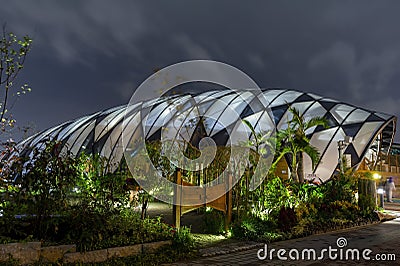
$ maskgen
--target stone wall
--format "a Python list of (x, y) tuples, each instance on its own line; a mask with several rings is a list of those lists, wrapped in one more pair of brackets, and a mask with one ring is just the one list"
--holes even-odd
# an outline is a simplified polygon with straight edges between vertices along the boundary
[(68, 263), (89, 263), (102, 262), (112, 258), (133, 256), (143, 254), (155, 253), (160, 248), (166, 246), (171, 245), (173, 241), (158, 241), (160, 242), (147, 243), (121, 247), (117, 247), (99, 250), (84, 252), (76, 252), (76, 245), (62, 245), (58, 246), (42, 247), (40, 242), (14, 243), (0, 245), (0, 263), (13, 259), (18, 260), (21, 265), (32, 264), (38, 262), (53, 263), (57, 262)]

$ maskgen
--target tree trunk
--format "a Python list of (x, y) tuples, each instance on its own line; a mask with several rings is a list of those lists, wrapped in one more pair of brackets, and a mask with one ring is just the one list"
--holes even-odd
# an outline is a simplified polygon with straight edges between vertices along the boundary
[(143, 221), (146, 217), (147, 210), (148, 204), (148, 197), (146, 197), (143, 199), (142, 206), (141, 214), (141, 218)]
[(295, 155), (293, 156), (292, 157), (292, 166), (291, 177), (294, 182), (298, 182), (299, 180), (298, 181), (297, 170), (297, 166), (298, 166), (296, 158), (297, 156)]
[(304, 183), (304, 173), (303, 158), (303, 154), (304, 153), (300, 152), (298, 158), (298, 165), (297, 174), (299, 181), (299, 183)]

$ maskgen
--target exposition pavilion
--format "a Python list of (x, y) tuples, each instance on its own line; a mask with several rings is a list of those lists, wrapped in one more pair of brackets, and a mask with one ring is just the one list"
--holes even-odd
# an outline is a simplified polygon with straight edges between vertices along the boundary
[[(102, 111), (60, 124), (36, 134), (18, 144), (22, 151), (22, 155), (28, 156), (32, 151), (32, 147), (40, 147), (45, 139), (56, 139), (61, 141), (64, 149), (69, 149), (73, 157), (83, 152), (90, 153), (97, 153), (109, 160), (111, 166), (109, 171), (115, 171), (117, 167), (124, 158), (123, 154), (122, 135), (135, 137), (138, 133), (141, 123), (138, 113), (140, 108), (150, 108), (146, 123), (146, 139), (151, 140), (160, 139), (162, 126), (169, 120), (177, 119), (173, 114), (179, 109), (196, 107), (196, 116), (205, 116), (201, 123), (184, 118), (179, 120), (180, 127), (189, 141), (194, 139), (189, 135), (201, 129), (202, 135), (212, 138), (219, 145), (226, 145), (229, 135), (234, 128), (230, 125), (236, 123), (231, 116), (226, 114), (227, 106), (239, 114), (240, 118), (249, 121), (258, 132), (269, 130), (268, 126), (271, 118), (278, 130), (284, 127), (290, 117), (289, 106), (294, 107), (304, 114), (306, 120), (317, 116), (326, 118), (329, 124), (328, 129), (320, 126), (312, 128), (306, 132), (312, 145), (320, 151), (320, 160), (313, 171), (311, 165), (311, 160), (304, 156), (304, 167), (305, 175), (317, 176), (323, 181), (327, 181), (338, 168), (338, 145), (342, 145), (342, 151), (348, 166), (360, 170), (379, 171), (382, 177), (391, 175), (395, 177), (400, 175), (400, 161), (397, 153), (400, 149), (393, 141), (396, 127), (396, 116), (366, 109), (325, 97), (295, 90), (283, 89), (263, 89), (259, 92), (263, 97), (245, 92), (237, 93), (231, 90), (220, 89), (162, 97), (156, 101), (151, 101), (128, 107), (130, 116), (126, 117), (126, 106), (120, 106)], [(283, 159), (277, 168), (277, 175), (287, 177), (289, 170), (288, 165)], [(122, 122), (129, 118), (129, 125)], [(191, 123), (190, 129), (186, 128)]]

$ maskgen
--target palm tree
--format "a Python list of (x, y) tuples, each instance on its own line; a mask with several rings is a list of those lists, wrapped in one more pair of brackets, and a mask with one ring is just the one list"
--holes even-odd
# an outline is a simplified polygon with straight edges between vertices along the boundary
[(328, 124), (326, 119), (322, 117), (314, 117), (306, 121), (304, 114), (294, 107), (289, 106), (289, 110), (293, 116), (291, 120), (288, 123), (287, 129), (279, 131), (277, 134), (277, 147), (278, 155), (274, 161), (273, 166), (277, 164), (282, 157), (288, 154), (291, 158), (291, 179), (298, 182), (304, 182), (303, 157), (303, 153), (307, 154), (311, 158), (313, 170), (320, 157), (320, 153), (315, 147), (310, 144), (310, 139), (306, 136), (306, 131), (312, 127), (320, 125), (327, 128)]

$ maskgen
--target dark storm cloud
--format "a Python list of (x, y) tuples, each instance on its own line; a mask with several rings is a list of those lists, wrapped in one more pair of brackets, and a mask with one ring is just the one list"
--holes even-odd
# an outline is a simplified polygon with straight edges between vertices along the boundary
[(285, 87), (312, 92), (364, 107), (400, 116), (400, 91), (398, 87), (400, 82), (400, 19), (398, 12), (400, 5), (397, 1), (238, 1), (118, 1), (92, 0), (83, 1), (1, 1), (0, 20), (7, 23), (9, 28), (20, 34), (28, 33), (35, 37), (35, 44), (23, 76), (33, 87), (33, 93), (21, 100), (14, 112), (21, 123), (33, 121), (42, 129), (66, 120), (113, 106), (127, 103), (134, 89), (155, 69), (185, 60), (200, 59), (213, 59), (231, 64), (246, 72), (263, 87)]

